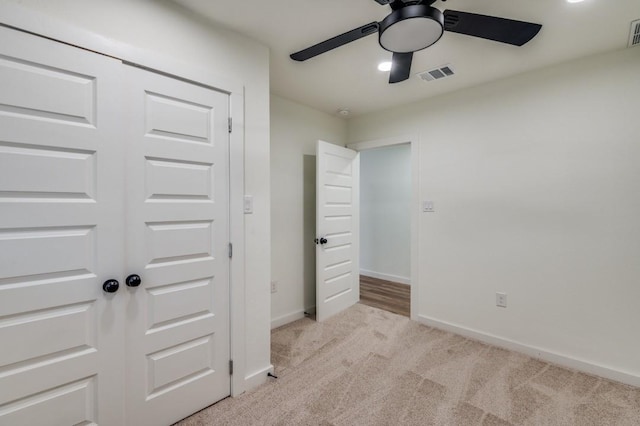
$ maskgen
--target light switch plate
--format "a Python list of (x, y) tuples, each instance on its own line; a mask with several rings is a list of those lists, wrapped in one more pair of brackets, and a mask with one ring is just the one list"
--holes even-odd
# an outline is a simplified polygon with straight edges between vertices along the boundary
[(251, 195), (245, 195), (244, 198), (244, 213), (247, 214), (252, 214), (253, 212), (253, 196)]
[(423, 202), (423, 212), (435, 212), (434, 202), (430, 200), (428, 200)]
[(508, 307), (507, 306), (507, 294), (502, 292), (497, 292), (496, 295), (496, 306), (504, 308)]

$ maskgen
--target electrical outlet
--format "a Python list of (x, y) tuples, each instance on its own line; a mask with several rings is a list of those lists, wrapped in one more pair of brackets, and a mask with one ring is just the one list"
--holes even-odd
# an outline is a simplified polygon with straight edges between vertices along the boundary
[(505, 293), (497, 292), (496, 295), (496, 306), (506, 308), (507, 306), (507, 294)]
[(271, 293), (276, 293), (277, 291), (278, 282), (276, 281), (271, 281)]

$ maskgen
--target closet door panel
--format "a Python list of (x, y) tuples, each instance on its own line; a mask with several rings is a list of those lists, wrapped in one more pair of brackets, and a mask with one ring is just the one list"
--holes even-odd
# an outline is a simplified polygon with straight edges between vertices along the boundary
[(127, 419), (129, 424), (170, 424), (230, 395), (229, 353), (229, 261), (227, 250), (229, 240), (228, 213), (228, 95), (203, 87), (133, 67), (126, 67), (128, 117), (127, 154), (127, 273), (141, 275), (142, 285), (128, 289), (127, 318)]
[(122, 67), (119, 61), (14, 30), (0, 28), (0, 202), (0, 343), (0, 424), (123, 424), (120, 390), (122, 382), (122, 311), (118, 306), (118, 294), (105, 295), (101, 283), (108, 278), (119, 278), (122, 272), (123, 220), (121, 141), (117, 134), (119, 115), (117, 106)]

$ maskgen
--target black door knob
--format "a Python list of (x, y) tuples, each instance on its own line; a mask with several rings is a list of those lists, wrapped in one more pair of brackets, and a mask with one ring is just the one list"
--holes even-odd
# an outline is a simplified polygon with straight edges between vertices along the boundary
[(322, 244), (322, 245), (327, 243), (329, 241), (325, 238), (324, 237), (320, 238), (320, 244)]
[(118, 291), (119, 287), (119, 283), (116, 279), (111, 279), (106, 281), (103, 284), (103, 290), (107, 293), (114, 293)]
[(126, 278), (125, 282), (128, 287), (138, 287), (141, 283), (141, 278), (139, 275), (135, 274), (131, 274)]

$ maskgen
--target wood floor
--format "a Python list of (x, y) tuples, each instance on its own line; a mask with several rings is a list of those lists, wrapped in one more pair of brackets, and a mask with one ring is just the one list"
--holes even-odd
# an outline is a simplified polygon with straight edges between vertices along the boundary
[(403, 316), (410, 317), (410, 286), (408, 285), (360, 275), (360, 303), (377, 308), (389, 311)]

